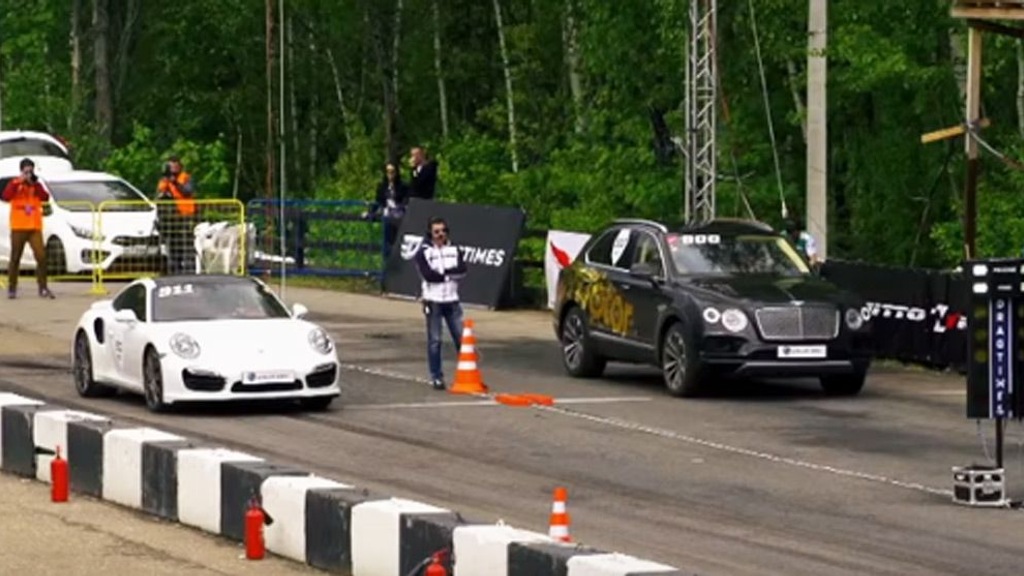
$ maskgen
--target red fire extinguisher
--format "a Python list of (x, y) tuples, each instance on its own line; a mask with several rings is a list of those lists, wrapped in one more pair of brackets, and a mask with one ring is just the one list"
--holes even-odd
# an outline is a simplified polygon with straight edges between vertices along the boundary
[(263, 536), (263, 528), (267, 519), (264, 511), (255, 497), (250, 499), (248, 510), (245, 516), (245, 527), (244, 534), (246, 553), (246, 558), (250, 560), (259, 560), (264, 558), (265, 554), (265, 544)]
[(67, 502), (69, 493), (69, 488), (68, 465), (67, 461), (61, 457), (61, 453), (60, 446), (56, 446), (55, 456), (51, 463), (51, 498), (52, 502)]
[(432, 557), (432, 561), (430, 565), (427, 566), (424, 572), (424, 576), (448, 576), (448, 572), (442, 563), (444, 553), (435, 553)]

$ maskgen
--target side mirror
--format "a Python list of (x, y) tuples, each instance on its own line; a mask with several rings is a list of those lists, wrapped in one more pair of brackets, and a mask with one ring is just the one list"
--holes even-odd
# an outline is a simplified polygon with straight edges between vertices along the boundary
[(307, 307), (299, 303), (295, 303), (292, 308), (293, 317), (297, 319), (303, 318), (307, 315), (309, 311)]
[(630, 275), (636, 278), (652, 280), (657, 276), (659, 272), (657, 268), (653, 263), (647, 262), (643, 262), (639, 263), (636, 263), (632, 265), (629, 271)]
[(114, 320), (118, 322), (125, 323), (137, 322), (138, 319), (133, 311), (129, 309), (124, 309), (118, 310), (114, 313)]

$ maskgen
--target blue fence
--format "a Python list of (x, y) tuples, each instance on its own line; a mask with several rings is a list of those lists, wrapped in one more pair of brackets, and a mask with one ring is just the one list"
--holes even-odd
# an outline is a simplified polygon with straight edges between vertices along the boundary
[[(280, 272), (282, 257), (287, 275), (303, 276), (370, 277), (382, 280), (386, 261), (385, 227), (381, 221), (364, 219), (362, 215), (369, 205), (364, 201), (288, 200), (281, 201), (276, 199), (255, 199), (246, 204), (246, 219), (251, 231), (248, 249), (249, 270), (252, 275), (276, 274)], [(282, 233), (284, 242), (284, 255), (281, 249)]]

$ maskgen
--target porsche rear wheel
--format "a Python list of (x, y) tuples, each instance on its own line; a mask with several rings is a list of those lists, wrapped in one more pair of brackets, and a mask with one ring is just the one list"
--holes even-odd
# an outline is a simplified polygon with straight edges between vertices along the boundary
[(96, 397), (108, 396), (114, 392), (113, 388), (96, 383), (94, 379), (94, 373), (90, 345), (88, 337), (84, 331), (79, 331), (75, 338), (73, 361), (73, 373), (76, 390), (80, 396), (89, 398)]
[(703, 390), (700, 374), (699, 360), (689, 338), (684, 331), (680, 323), (674, 323), (667, 330), (662, 340), (660, 357), (664, 382), (670, 394), (679, 397), (691, 397), (699, 395)]
[(574, 306), (567, 313), (562, 323), (560, 343), (562, 347), (562, 358), (565, 369), (571, 376), (581, 378), (596, 378), (602, 374), (606, 365), (606, 359), (595, 353), (584, 314), (580, 308)]
[(150, 411), (158, 413), (166, 411), (167, 407), (163, 400), (163, 388), (162, 367), (158, 356), (154, 349), (148, 347), (144, 355), (143, 366), (144, 394), (147, 407)]

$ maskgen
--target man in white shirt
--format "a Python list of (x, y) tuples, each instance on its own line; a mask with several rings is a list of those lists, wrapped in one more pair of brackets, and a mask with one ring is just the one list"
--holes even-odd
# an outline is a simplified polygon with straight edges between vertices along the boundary
[(429, 221), (429, 237), (425, 238), (416, 253), (414, 260), (422, 280), (422, 300), (426, 319), (428, 364), (432, 386), (439, 390), (445, 389), (442, 367), (441, 347), (442, 341), (441, 324), (443, 319), (449, 330), (456, 348), (461, 347), (462, 321), (463, 313), (459, 299), (458, 282), (466, 273), (466, 267), (461, 251), (450, 242), (448, 225), (443, 219), (436, 217)]

